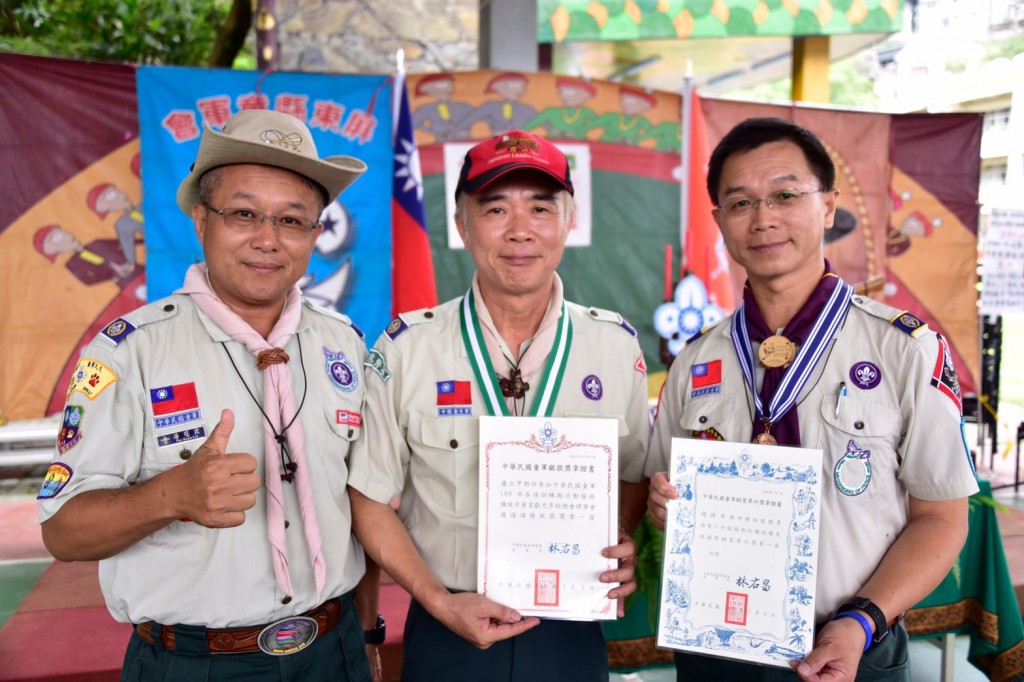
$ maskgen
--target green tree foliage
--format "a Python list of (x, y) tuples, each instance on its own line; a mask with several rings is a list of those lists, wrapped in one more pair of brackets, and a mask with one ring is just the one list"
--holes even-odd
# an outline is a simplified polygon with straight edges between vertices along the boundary
[[(209, 65), (219, 31), (223, 33), (235, 3), (242, 4), (251, 13), (248, 0), (160, 0), (0, 0), (0, 49), (21, 53), (149, 64), (186, 65)], [(239, 52), (237, 47), (225, 65), (230, 65)], [(241, 27), (248, 33), (248, 25)]]

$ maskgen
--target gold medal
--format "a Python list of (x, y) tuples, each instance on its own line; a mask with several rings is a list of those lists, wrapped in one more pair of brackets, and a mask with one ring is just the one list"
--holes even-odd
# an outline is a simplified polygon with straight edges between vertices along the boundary
[(771, 368), (786, 367), (794, 359), (796, 352), (796, 348), (794, 343), (785, 337), (780, 335), (773, 335), (761, 342), (758, 350), (759, 360), (763, 366)]

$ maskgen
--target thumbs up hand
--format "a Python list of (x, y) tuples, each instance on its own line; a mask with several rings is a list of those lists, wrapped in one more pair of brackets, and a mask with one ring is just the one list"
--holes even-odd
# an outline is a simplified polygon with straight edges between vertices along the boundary
[(221, 418), (203, 445), (196, 450), (185, 464), (166, 473), (177, 476), (176, 486), (180, 515), (208, 527), (223, 528), (241, 525), (245, 520), (245, 511), (253, 507), (256, 501), (255, 492), (260, 486), (261, 481), (255, 473), (258, 461), (250, 453), (227, 453), (227, 445), (234, 427), (234, 417), (231, 410), (226, 409), (221, 412)]

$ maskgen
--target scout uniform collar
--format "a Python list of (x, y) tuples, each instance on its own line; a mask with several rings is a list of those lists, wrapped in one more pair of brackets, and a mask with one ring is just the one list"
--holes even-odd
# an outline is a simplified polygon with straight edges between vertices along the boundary
[[(460, 303), (460, 326), (463, 343), (473, 369), (476, 381), (489, 414), (493, 416), (511, 416), (508, 406), (502, 396), (502, 389), (490, 358), (477, 310), (475, 286), (471, 286)], [(563, 299), (560, 306), (554, 340), (528, 416), (551, 416), (568, 360), (572, 339), (572, 327), (567, 308)]]

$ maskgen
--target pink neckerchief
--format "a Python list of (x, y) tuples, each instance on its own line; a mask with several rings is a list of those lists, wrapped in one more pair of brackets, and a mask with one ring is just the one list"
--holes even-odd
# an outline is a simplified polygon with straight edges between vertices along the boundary
[(247, 347), (258, 359), (258, 368), (264, 371), (263, 410), (269, 420), (264, 420), (268, 538), (272, 547), (274, 572), (278, 587), (286, 595), (294, 595), (289, 575), (285, 528), (283, 489), (278, 452), (280, 447), (274, 433), (281, 433), (282, 424), (290, 424), (285, 431), (288, 447), (297, 467), (294, 472), (298, 499), (310, 560), (314, 570), (318, 601), (322, 600), (326, 577), (321, 538), (306, 461), (302, 423), (298, 418), (287, 356), (282, 349), (296, 332), (301, 312), (301, 291), (297, 285), (288, 292), (284, 308), (268, 339), (264, 338), (224, 303), (210, 287), (205, 264), (194, 264), (187, 271), (183, 286), (174, 293), (188, 294), (199, 308), (235, 341)]

